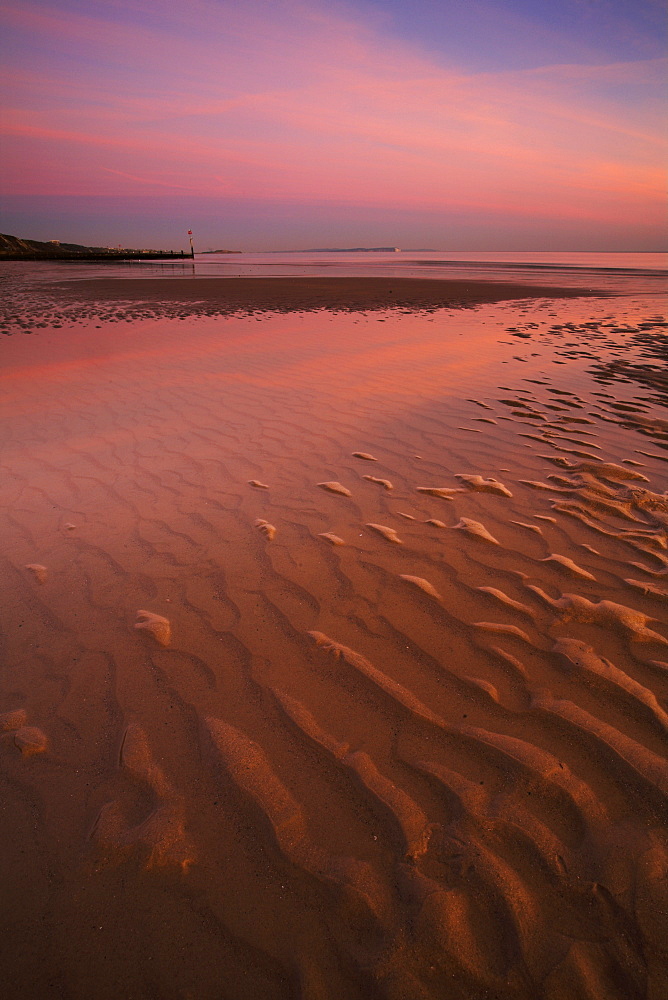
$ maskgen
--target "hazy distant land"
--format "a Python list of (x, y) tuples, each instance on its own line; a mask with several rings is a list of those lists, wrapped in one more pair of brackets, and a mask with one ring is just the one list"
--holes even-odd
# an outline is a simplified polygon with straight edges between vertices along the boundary
[(341, 248), (314, 248), (311, 250), (305, 252), (326, 252), (347, 253), (358, 252), (362, 253), (369, 252), (401, 252), (400, 248), (391, 246), (384, 247), (363, 247)]
[(362, 247), (340, 248), (315, 248), (304, 252), (350, 253), (402, 252), (417, 253), (427, 252), (432, 253), (440, 252), (431, 248), (414, 248), (404, 249), (392, 246), (386, 246), (384, 247)]

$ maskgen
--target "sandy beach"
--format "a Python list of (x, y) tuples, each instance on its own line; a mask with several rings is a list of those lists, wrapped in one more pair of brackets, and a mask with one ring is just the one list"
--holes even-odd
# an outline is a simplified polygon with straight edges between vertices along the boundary
[(22, 293), (20, 317), (5, 306), (0, 352), (2, 599), (0, 706), (3, 979), (31, 1000), (537, 1000), (660, 1000), (668, 990), (666, 843), (668, 647), (668, 393), (665, 304), (656, 294), (617, 296), (543, 284), (368, 278), (79, 278)]

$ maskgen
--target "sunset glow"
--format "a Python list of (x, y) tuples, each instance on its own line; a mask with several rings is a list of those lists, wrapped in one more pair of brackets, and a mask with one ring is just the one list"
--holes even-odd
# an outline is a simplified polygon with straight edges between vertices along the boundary
[[(356, 244), (473, 249), (661, 250), (666, 156), (660, 112), (665, 63), (656, 38), (660, 4), (599, 1), (597, 26), (573, 3), (564, 3), (560, 22), (549, 24), (521, 0), (472, 2), (467, 24), (457, 3), (418, 3), (413, 33), (402, 21), (399, 5), (311, 0), (254, 0), (241, 4), (200, 0), (181, 6), (158, 0), (140, 4), (24, 0), (4, 4), (3, 231), (33, 238), (107, 244), (175, 246), (192, 226), (198, 246), (262, 249)], [(450, 31), (443, 13), (453, 8)]]

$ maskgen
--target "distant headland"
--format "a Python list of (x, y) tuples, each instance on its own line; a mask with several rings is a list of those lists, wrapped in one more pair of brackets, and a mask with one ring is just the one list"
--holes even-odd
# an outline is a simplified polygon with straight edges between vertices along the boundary
[(333, 248), (314, 248), (305, 252), (324, 252), (349, 253), (354, 252), (358, 253), (385, 252), (401, 252), (400, 248), (394, 247), (363, 247), (341, 248)]
[(413, 253), (439, 253), (440, 251), (430, 248), (411, 248), (407, 249), (387, 246), (389, 247), (362, 247), (340, 248), (314, 248), (303, 252), (318, 253), (316, 252), (337, 253), (375, 253), (379, 252), (390, 253), (394, 252)]

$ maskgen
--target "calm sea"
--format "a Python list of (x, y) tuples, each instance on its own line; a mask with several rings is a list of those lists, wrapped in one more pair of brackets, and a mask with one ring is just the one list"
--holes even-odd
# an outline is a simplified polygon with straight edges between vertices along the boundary
[(590, 253), (572, 252), (556, 253), (403, 251), (394, 252), (318, 252), (310, 251), (223, 255), (203, 254), (195, 256), (195, 273), (211, 275), (220, 274), (279, 276), (301, 275), (361, 276), (374, 275), (397, 277), (447, 278), (463, 280), (519, 281), (538, 284), (547, 283), (606, 288), (614, 287), (640, 291), (655, 288), (668, 277), (668, 253)]
[(402, 250), (398, 252), (358, 252), (296, 251), (226, 254), (196, 254), (194, 261), (100, 263), (12, 262), (0, 264), (0, 279), (15, 287), (74, 278), (170, 276), (298, 276), (302, 275), (411, 277), (520, 282), (535, 284), (552, 284), (627, 292), (660, 292), (667, 289), (668, 253), (507, 252), (433, 251)]

